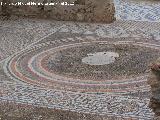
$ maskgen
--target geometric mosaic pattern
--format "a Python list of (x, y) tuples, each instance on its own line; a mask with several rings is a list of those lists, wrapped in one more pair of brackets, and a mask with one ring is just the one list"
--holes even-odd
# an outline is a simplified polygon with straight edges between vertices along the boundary
[(118, 20), (111, 24), (95, 24), (81, 23), (65, 22), (53, 21), (55, 22), (44, 20), (38, 20), (30, 19), (24, 18), (26, 19), (20, 18), (22, 19), (16, 20), (1, 21), (0, 24), (3, 27), (0, 27), (0, 38), (1, 36), (0, 45), (1, 43), (0, 52), (0, 60), (2, 60), (8, 57), (14, 53), (19, 51), (26, 47), (31, 45), (35, 42), (41, 40), (44, 36), (48, 36), (48, 34), (58, 33), (62, 33), (62, 32), (71, 34), (75, 33), (88, 35), (92, 35), (101, 37), (106, 38), (104, 37), (114, 38), (131, 37), (139, 39), (142, 38), (149, 38), (156, 41), (160, 40), (160, 23), (156, 23), (154, 22), (150, 23), (146, 22), (126, 21), (124, 21)]
[(116, 17), (117, 19), (126, 20), (144, 21), (153, 22), (160, 22), (160, 3), (159, 3), (156, 1), (149, 2), (151, 3), (149, 4), (144, 3), (146, 2), (138, 1), (137, 3), (133, 2), (129, 2), (126, 0), (122, 1), (124, 0), (115, 0), (116, 11), (117, 13), (116, 12)]
[[(121, 39), (101, 39), (89, 37), (68, 37), (64, 39), (52, 40), (53, 39), (48, 40), (46, 39), (38, 43), (19, 52), (14, 54), (6, 60), (3, 66), (4, 72), (11, 78), (10, 82), (5, 81), (1, 81), (3, 86), (1, 86), (3, 91), (2, 92), (1, 100), (5, 100), (16, 101), (22, 103), (32, 104), (32, 105), (74, 111), (86, 113), (104, 115), (127, 118), (140, 119), (149, 120), (153, 117), (153, 113), (148, 107), (149, 99), (145, 98), (141, 99), (137, 97), (127, 96), (125, 94), (133, 93), (137, 93), (148, 94), (149, 87), (146, 83), (147, 77), (147, 72), (141, 75), (137, 75), (128, 79), (99, 81), (87, 80), (82, 80), (71, 78), (67, 78), (62, 75), (51, 73), (43, 69), (41, 62), (45, 56), (55, 53), (59, 50), (69, 48), (74, 46), (94, 43), (99, 44), (97, 43), (107, 44), (112, 40), (113, 44), (135, 45), (139, 47), (147, 50), (148, 49), (155, 51), (159, 52), (160, 46), (158, 45), (148, 43), (144, 43), (136, 41), (125, 41)], [(96, 89), (98, 91), (92, 91)]]
[(149, 120), (153, 117), (153, 113), (152, 112), (148, 107), (149, 100), (146, 99), (140, 100), (137, 98), (133, 98), (121, 96), (108, 95), (88, 94), (73, 92), (60, 91), (56, 91), (51, 89), (47, 89), (47, 90), (43, 88), (32, 87), (29, 85), (15, 84), (17, 85), (6, 83), (6, 85), (10, 85), (11, 88), (12, 86), (12, 90), (10, 90), (10, 94), (7, 96), (2, 96), (4, 97), (0, 99), (2, 100), (6, 100), (8, 96), (10, 99), (10, 101), (14, 101), (18, 103), (23, 103), (41, 107), (46, 107), (73, 111), (85, 113), (95, 114), (112, 116), (124, 118), (135, 119)]
[[(154, 115), (150, 108), (148, 107), (149, 99), (148, 97), (139, 98), (139, 96), (148, 96), (149, 92), (149, 87), (146, 82), (147, 80), (147, 74), (142, 75), (132, 79), (117, 81), (106, 81), (109, 85), (104, 87), (111, 92), (98, 91), (94, 92), (81, 91), (75, 90), (71, 87), (73, 89), (67, 90), (67, 87), (59, 85), (61, 89), (55, 86), (50, 87), (41, 85), (37, 86), (37, 83), (32, 84), (32, 81), (24, 81), (24, 79), (20, 79), (15, 75), (14, 71), (17, 65), (20, 65), (16, 70), (20, 73), (25, 70), (25, 72), (22, 75), (26, 76), (28, 71), (26, 71), (21, 63), (23, 63), (19, 57), (25, 59), (22, 59), (27, 61), (28, 57), (35, 58), (36, 54), (42, 53), (42, 51), (46, 51), (50, 46), (51, 49), (55, 47), (71, 44), (80, 43), (87, 41), (92, 42), (104, 41), (117, 42), (124, 43), (121, 41), (125, 41), (127, 43), (135, 44), (141, 43), (144, 50), (146, 47), (151, 49), (151, 51), (158, 50), (159, 52), (159, 42), (155, 40), (151, 39), (143, 38), (140, 33), (139, 39), (133, 37), (129, 38), (119, 38), (125, 34), (121, 34), (121, 30), (119, 33), (119, 31), (114, 34), (110, 33), (110, 34), (106, 33), (110, 37), (114, 35), (118, 39), (112, 38), (106, 38), (100, 34), (97, 37), (93, 35), (83, 37), (72, 37), (72, 35), (66, 35), (66, 37), (63, 37), (64, 33), (57, 36), (62, 36), (55, 40), (52, 35), (47, 38), (42, 39), (24, 49), (25, 50), (13, 54), (2, 62), (3, 68), (0, 73), (0, 98), (2, 102), (2, 100), (13, 101), (17, 103), (21, 103), (30, 104), (35, 106), (44, 107), (55, 108), (59, 109), (75, 111), (85, 113), (114, 116), (117, 117), (122, 117), (127, 119), (133, 118), (137, 119), (148, 120), (152, 119), (153, 115)], [(114, 27), (109, 26), (106, 27), (102, 25), (99, 29), (105, 28), (108, 30)], [(60, 28), (59, 32), (66, 30), (65, 27), (68, 29), (67, 26), (63, 25), (64, 27)], [(16, 65), (11, 69), (10, 63), (12, 63)], [(35, 70), (39, 70), (32, 66), (31, 67), (32, 71)], [(40, 80), (40, 84), (43, 82), (39, 79), (35, 79), (34, 81)], [(113, 86), (118, 83), (118, 87), (113, 87)], [(34, 79), (35, 76), (28, 76)], [(69, 29), (76, 33), (73, 29)], [(78, 31), (82, 36), (82, 32)], [(126, 86), (125, 90), (122, 86)], [(99, 34), (101, 32), (95, 31)], [(133, 35), (131, 31), (129, 34)], [(120, 92), (117, 90), (124, 90)], [(37, 60), (33, 59), (36, 63)], [(3, 74), (3, 70), (6, 72)], [(131, 88), (133, 84), (133, 89)], [(26, 54), (29, 52), (30, 54)], [(26, 64), (27, 66), (30, 64)]]

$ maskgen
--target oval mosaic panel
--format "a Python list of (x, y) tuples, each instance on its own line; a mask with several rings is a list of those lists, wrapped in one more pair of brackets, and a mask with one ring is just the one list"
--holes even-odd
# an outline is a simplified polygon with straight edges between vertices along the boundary
[[(62, 39), (53, 41), (49, 41), (44, 43), (40, 43), (13, 55), (4, 65), (5, 71), (11, 78), (33, 85), (59, 90), (86, 93), (92, 93), (123, 94), (146, 90), (146, 77), (149, 63), (157, 59), (160, 54), (160, 47), (152, 44), (142, 43), (144, 44), (133, 41), (116, 41), (118, 42), (103, 40), (90, 40), (86, 39), (78, 40), (71, 39), (65, 38), (67, 39)], [(84, 61), (87, 57), (88, 63), (86, 59), (85, 63)]]

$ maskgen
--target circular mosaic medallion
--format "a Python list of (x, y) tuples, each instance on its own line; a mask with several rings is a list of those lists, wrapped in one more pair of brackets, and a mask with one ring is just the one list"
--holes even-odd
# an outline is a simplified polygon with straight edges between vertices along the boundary
[(148, 64), (154, 60), (157, 59), (160, 54), (160, 50), (158, 46), (148, 44), (144, 44), (140, 43), (123, 41), (113, 42), (105, 40), (103, 41), (95, 41), (87, 40), (78, 41), (71, 39), (62, 39), (64, 40), (50, 41), (45, 43), (41, 43), (27, 49), (13, 56), (6, 62), (5, 67), (6, 73), (16, 80), (20, 80), (24, 82), (42, 87), (48, 87), (52, 89), (70, 91), (78, 92), (95, 93), (107, 93), (124, 94), (141, 90), (145, 89), (146, 85), (145, 75), (146, 75), (148, 68)]

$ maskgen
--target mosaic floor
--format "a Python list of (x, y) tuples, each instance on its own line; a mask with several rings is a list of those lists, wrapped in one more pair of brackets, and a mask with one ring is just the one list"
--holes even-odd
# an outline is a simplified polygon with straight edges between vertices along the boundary
[(43, 20), (12, 17), (8, 20), (0, 20), (0, 74), (0, 99), (2, 103), (8, 101), (23, 104), (31, 105), (39, 107), (52, 108), (62, 110), (67, 110), (75, 112), (100, 115), (104, 116), (112, 117), (112, 119), (123, 119), (127, 120), (131, 119), (144, 120), (152, 120), (154, 115), (151, 109), (148, 108), (150, 93), (150, 88), (146, 83), (148, 74), (149, 72), (148, 65), (159, 57), (160, 53), (160, 31), (159, 24), (160, 14), (158, 13), (160, 8), (158, 2), (139, 2), (142, 4), (139, 4), (135, 1), (119, 0), (115, 0), (117, 21), (111, 24), (96, 24)]

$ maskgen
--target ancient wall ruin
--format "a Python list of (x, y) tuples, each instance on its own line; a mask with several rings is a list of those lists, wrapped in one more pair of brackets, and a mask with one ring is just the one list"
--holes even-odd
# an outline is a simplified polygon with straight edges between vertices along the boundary
[(154, 111), (155, 115), (155, 116), (159, 118), (158, 120), (160, 119), (160, 57), (158, 60), (154, 62), (151, 66), (151, 70), (150, 74), (148, 78), (148, 83), (151, 87), (151, 91), (152, 95), (150, 101), (150, 105), (149, 103), (150, 108)]
[[(7, 4), (2, 6), (1, 5), (3, 14), (17, 15), (20, 16), (28, 16), (46, 18), (51, 18), (57, 20), (67, 20), (78, 21), (97, 22), (104, 22), (109, 23), (114, 21), (115, 20), (114, 13), (115, 15), (115, 10), (113, 1), (111, 0), (0, 0), (1, 1), (3, 1), (3, 3), (7, 3)], [(31, 1), (37, 3), (36, 5), (8, 5), (8, 4), (21, 2), (24, 4), (31, 2)], [(53, 4), (50, 3), (59, 3), (54, 5)], [(44, 4), (39, 4), (38, 6), (38, 3), (42, 3)], [(48, 3), (49, 3), (49, 5), (45, 5)], [(64, 3), (66, 4), (62, 4), (63, 3)]]

